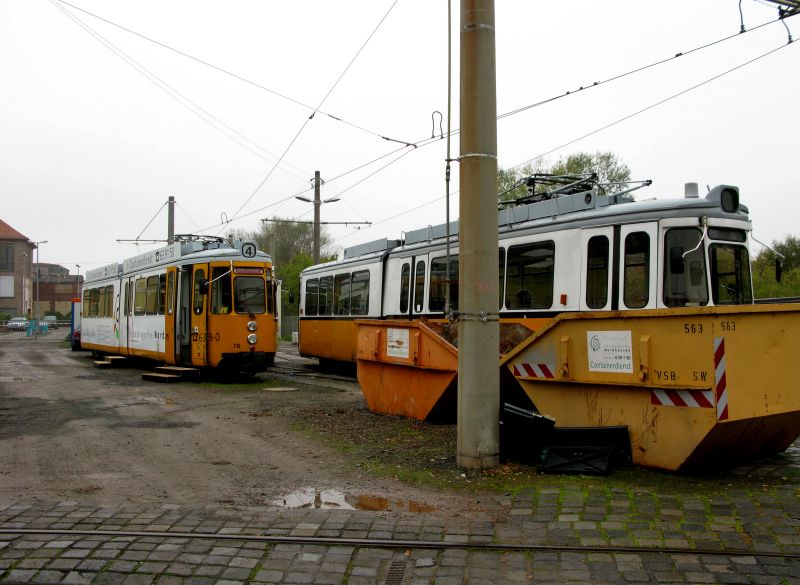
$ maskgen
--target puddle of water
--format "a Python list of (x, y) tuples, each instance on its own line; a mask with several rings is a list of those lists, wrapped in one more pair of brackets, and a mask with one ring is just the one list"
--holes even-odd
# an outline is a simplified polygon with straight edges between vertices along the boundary
[(432, 512), (435, 508), (424, 503), (411, 500), (402, 500), (366, 495), (350, 495), (334, 489), (319, 490), (311, 487), (306, 487), (295, 491), (271, 503), (276, 505), (292, 509), (334, 509), (380, 511), (409, 512), (417, 513)]

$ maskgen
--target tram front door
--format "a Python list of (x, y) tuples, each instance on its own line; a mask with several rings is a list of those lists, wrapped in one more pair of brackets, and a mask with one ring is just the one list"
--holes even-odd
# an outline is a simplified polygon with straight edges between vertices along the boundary
[(208, 264), (197, 264), (193, 266), (192, 279), (191, 329), (191, 362), (193, 366), (205, 366), (207, 362), (207, 336)]

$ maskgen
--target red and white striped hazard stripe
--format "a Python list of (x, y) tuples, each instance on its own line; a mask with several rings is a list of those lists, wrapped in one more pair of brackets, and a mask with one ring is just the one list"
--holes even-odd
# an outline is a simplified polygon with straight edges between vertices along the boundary
[(554, 366), (547, 364), (515, 363), (513, 365), (513, 373), (515, 377), (530, 378), (543, 378), (550, 379), (554, 378)]
[(724, 337), (714, 337), (715, 389), (717, 420), (726, 420), (729, 418), (726, 374), (726, 363)]
[(712, 390), (690, 389), (692, 390), (651, 389), (651, 404), (665, 406), (691, 407), (714, 408), (714, 394)]

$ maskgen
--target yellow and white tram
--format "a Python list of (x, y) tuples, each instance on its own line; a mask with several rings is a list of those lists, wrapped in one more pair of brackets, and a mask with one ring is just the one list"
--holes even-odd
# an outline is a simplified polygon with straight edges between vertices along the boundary
[(221, 239), (188, 237), (171, 245), (87, 272), (82, 293), (82, 347), (97, 353), (144, 357), (174, 365), (216, 368), (250, 372), (262, 371), (273, 363), (277, 345), (276, 282), (270, 256), (260, 251), (250, 241), (229, 243)]
[[(629, 193), (604, 196), (595, 188), (587, 188), (499, 211), (499, 289), (498, 308), (501, 322), (519, 322), (532, 332), (543, 328), (559, 313), (585, 311), (593, 312), (745, 304), (754, 303), (748, 250), (751, 224), (736, 187), (718, 185), (705, 196), (635, 202)], [(299, 344), (301, 354), (326, 360), (356, 361), (357, 319), (445, 319), (446, 247), (444, 224), (408, 232), (402, 240), (380, 240), (346, 249), (342, 260), (310, 267), (301, 273)], [(458, 310), (458, 224), (451, 223), (450, 308)]]

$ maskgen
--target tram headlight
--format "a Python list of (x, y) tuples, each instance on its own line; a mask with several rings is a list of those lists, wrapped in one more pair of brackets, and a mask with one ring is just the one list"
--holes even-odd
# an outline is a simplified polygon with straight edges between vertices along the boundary
[(257, 335), (253, 333), (251, 333), (251, 334), (247, 336), (247, 340), (250, 345), (255, 345), (257, 341)]
[(253, 332), (257, 330), (257, 323), (254, 321), (249, 321), (247, 325), (247, 330)]

